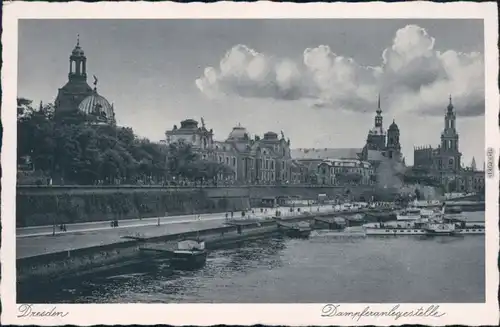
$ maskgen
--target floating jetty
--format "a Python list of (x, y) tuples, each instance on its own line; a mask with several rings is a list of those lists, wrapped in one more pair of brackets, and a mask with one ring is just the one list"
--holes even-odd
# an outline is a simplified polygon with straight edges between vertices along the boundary
[(291, 236), (310, 235), (312, 228), (285, 228), (302, 221), (308, 223), (317, 218), (349, 217), (352, 215), (368, 213), (372, 210), (366, 209), (357, 211), (345, 212), (324, 211), (316, 212), (302, 212), (296, 215), (258, 219), (247, 218), (226, 220), (225, 222), (205, 221), (164, 226), (148, 226), (117, 229), (108, 229), (96, 232), (82, 233), (76, 237), (72, 234), (63, 234), (55, 238), (47, 236), (30, 239), (26, 238), (18, 239), (17, 264), (17, 280), (21, 282), (29, 280), (56, 279), (89, 273), (110, 266), (116, 267), (140, 259), (140, 250), (146, 246), (154, 247), (158, 245), (163, 245), (167, 242), (177, 242), (184, 239), (201, 237), (206, 243), (207, 250), (214, 249), (228, 244), (260, 238), (270, 235), (284, 233)]
[(139, 248), (140, 253), (145, 257), (149, 259), (165, 258), (168, 259), (172, 268), (186, 270), (197, 269), (203, 267), (205, 264), (208, 252), (205, 249), (205, 242), (198, 240), (184, 240), (177, 243), (177, 248), (172, 248), (169, 243), (164, 244), (150, 245), (143, 246)]
[(289, 223), (279, 222), (278, 220), (278, 229), (284, 233), (286, 235), (290, 237), (299, 238), (307, 238), (310, 236), (312, 229), (309, 223), (305, 222), (297, 223)]

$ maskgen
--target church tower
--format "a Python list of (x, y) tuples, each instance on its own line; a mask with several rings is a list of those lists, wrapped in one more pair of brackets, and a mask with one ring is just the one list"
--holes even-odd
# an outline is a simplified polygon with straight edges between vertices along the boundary
[(471, 164), (471, 170), (473, 171), (477, 171), (477, 168), (475, 159), (473, 156)]
[(444, 119), (444, 127), (443, 131), (441, 135), (441, 144), (440, 148), (441, 154), (441, 169), (449, 172), (453, 171), (457, 171), (461, 169), (461, 154), (459, 151), (459, 136), (456, 130), (456, 115), (454, 111), (454, 107), (452, 103), (452, 99), (450, 94), (449, 103)]
[(385, 148), (386, 144), (386, 136), (385, 132), (383, 128), (383, 119), (382, 112), (380, 104), (380, 94), (378, 100), (378, 105), (374, 122), (374, 127), (369, 131), (366, 145), (367, 149), (373, 150), (377, 150), (381, 151)]
[(55, 102), (55, 115), (65, 112), (74, 111), (78, 110), (78, 107), (82, 100), (93, 93), (92, 88), (87, 84), (86, 57), (84, 52), (80, 45), (79, 35), (75, 46), (69, 58), (69, 64), (68, 82), (63, 87), (59, 89)]
[(374, 127), (369, 130), (367, 137), (366, 143), (361, 153), (360, 152), (360, 157), (362, 160), (366, 160), (370, 157), (368, 152), (372, 150), (377, 151), (384, 151), (386, 147), (386, 134), (383, 128), (383, 119), (381, 107), (380, 102), (380, 94), (378, 97), (378, 104), (374, 121)]
[(393, 119), (393, 123), (390, 126), (387, 133), (387, 156), (391, 159), (396, 158), (394, 159), (399, 159), (401, 155), (400, 134), (400, 132), (398, 126)]
[(68, 77), (69, 81), (74, 81), (81, 80), (86, 81), (87, 74), (86, 73), (86, 57), (83, 50), (80, 46), (79, 41), (79, 35), (77, 38), (77, 43), (70, 56), (70, 65)]
[(380, 94), (378, 97), (378, 106), (376, 111), (375, 122), (374, 127), (382, 129), (383, 127), (383, 121), (382, 112), (380, 104)]

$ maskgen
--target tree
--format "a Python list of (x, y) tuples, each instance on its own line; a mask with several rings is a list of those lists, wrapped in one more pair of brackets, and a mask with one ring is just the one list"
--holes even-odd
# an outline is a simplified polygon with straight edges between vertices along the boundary
[(77, 111), (54, 114), (52, 105), (41, 106), (35, 111), (31, 105), (32, 101), (24, 98), (18, 98), (18, 159), (29, 157), (37, 171), (45, 171), (49, 176), (60, 175), (67, 183), (92, 184), (101, 181), (113, 182), (119, 179), (133, 182), (142, 178), (153, 178), (157, 180), (163, 179), (167, 170), (166, 160), (167, 154), (165, 145), (153, 143), (146, 139), (140, 139), (135, 136), (132, 129), (108, 125), (96, 125), (91, 123), (84, 113)]
[(174, 176), (189, 178), (193, 178), (193, 163), (199, 159), (199, 157), (193, 150), (191, 144), (181, 141), (179, 142), (175, 142), (170, 144), (168, 148), (168, 153), (167, 166), (170, 173)]

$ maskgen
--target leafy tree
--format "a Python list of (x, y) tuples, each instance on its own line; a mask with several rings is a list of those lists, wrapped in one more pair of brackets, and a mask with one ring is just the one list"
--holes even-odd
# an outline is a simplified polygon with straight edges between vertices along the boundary
[(121, 180), (132, 182), (142, 179), (163, 180), (167, 171), (165, 146), (153, 143), (148, 140), (137, 138), (133, 133), (132, 129), (106, 125), (91, 125), (83, 112), (75, 112), (59, 113), (55, 116), (51, 105), (41, 106), (36, 110), (31, 106), (32, 101), (24, 98), (19, 98), (17, 102), (18, 106), (18, 159), (29, 156), (36, 171), (45, 171), (48, 176), (61, 176), (67, 183), (92, 184), (99, 182), (112, 183)]
[(187, 178), (193, 177), (193, 163), (199, 160), (199, 156), (193, 150), (191, 144), (181, 141), (179, 142), (175, 142), (170, 144), (168, 148), (168, 153), (167, 166), (170, 172), (173, 176), (177, 176)]
[(92, 184), (152, 182), (163, 182), (168, 176), (203, 182), (217, 182), (220, 176), (226, 177), (234, 175), (234, 171), (227, 165), (207, 160), (201, 160), (190, 144), (183, 142), (172, 143), (168, 146), (152, 142), (147, 139), (137, 137), (131, 128), (93, 124), (83, 112), (66, 112), (54, 114), (53, 105), (40, 106), (36, 110), (32, 106), (32, 100), (19, 98), (17, 102), (18, 108), (18, 159), (30, 157), (36, 173), (43, 172), (45, 176), (60, 177), (65, 183)]

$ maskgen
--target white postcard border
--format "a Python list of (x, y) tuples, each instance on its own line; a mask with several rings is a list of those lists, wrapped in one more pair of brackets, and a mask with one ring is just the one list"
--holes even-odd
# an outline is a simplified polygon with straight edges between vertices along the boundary
[[(486, 304), (439, 304), (438, 312), (446, 315), (439, 317), (363, 317), (358, 320), (347, 317), (321, 317), (325, 303), (319, 304), (80, 304), (34, 305), (32, 310), (68, 313), (43, 317), (19, 317), (20, 306), (16, 304), (15, 245), (16, 143), (16, 111), (5, 109), (1, 112), (4, 132), (1, 162), (3, 174), (1, 195), (2, 203), (1, 213), (2, 221), (1, 274), (2, 323), (22, 325), (49, 325), (72, 324), (76, 325), (119, 324), (211, 325), (215, 324), (240, 325), (258, 324), (273, 325), (387, 325), (413, 324), (434, 325), (484, 325), (497, 324), (499, 320), (497, 293), (499, 282), (497, 259), (499, 248), (498, 213), (499, 185), (498, 157), (500, 150), (500, 136), (498, 124), (499, 95), (497, 85), (498, 64), (497, 33), (498, 21), (496, 3), (448, 3), (444, 4), (425, 2), (391, 3), (375, 2), (371, 3), (297, 4), (264, 2), (254, 3), (226, 3), (202, 4), (108, 2), (94, 3), (36, 3), (12, 2), (3, 5), (3, 31), (2, 108), (14, 108), (17, 91), (17, 37), (18, 19), (29, 18), (50, 19), (65, 18), (69, 19), (104, 18), (128, 19), (133, 18), (179, 19), (186, 18), (356, 18), (473, 18), (484, 19), (485, 39), (486, 95), (486, 112), (485, 145), (494, 151), (494, 177), (486, 179)], [(340, 304), (339, 311), (363, 311), (368, 305), (371, 311), (389, 311), (397, 304)], [(395, 311), (404, 312), (428, 307), (433, 304), (403, 304)]]

